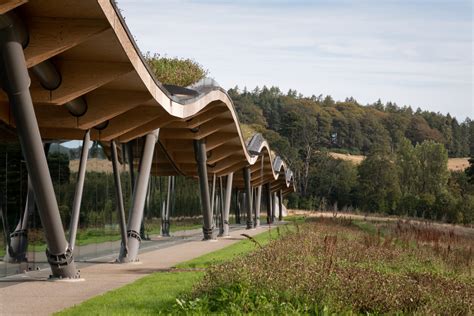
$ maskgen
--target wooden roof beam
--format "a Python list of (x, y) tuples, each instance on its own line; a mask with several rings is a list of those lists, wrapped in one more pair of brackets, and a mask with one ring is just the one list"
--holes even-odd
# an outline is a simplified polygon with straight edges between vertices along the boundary
[(46, 90), (38, 84), (36, 84), (30, 88), (31, 93), (34, 103), (62, 105), (122, 76), (129, 73), (133, 70), (132, 66), (128, 63), (81, 62), (79, 61), (62, 61), (57, 63), (58, 69), (61, 74), (62, 82), (59, 88), (53, 91)]
[(228, 111), (229, 110), (225, 107), (221, 106), (217, 106), (205, 112), (194, 117), (190, 120), (186, 122), (186, 127), (191, 129), (194, 128), (198, 127), (203, 124), (214, 119), (216, 117)]
[[(40, 127), (40, 132), (42, 139), (53, 140), (79, 140), (83, 139), (85, 131), (77, 129), (67, 128), (55, 127), (57, 128), (44, 128)], [(95, 130), (91, 130), (91, 140), (99, 140), (99, 131)]]
[(218, 133), (214, 134), (211, 135), (206, 138), (206, 151), (211, 151), (216, 148), (233, 140), (237, 138), (238, 134), (237, 133), (223, 132), (222, 133)]
[(105, 20), (99, 19), (82, 19), (60, 18), (33, 17), (27, 20), (30, 36), (29, 43), (25, 51), (25, 59), (28, 68), (32, 67), (82, 43), (94, 36), (100, 34), (111, 27)]
[[(228, 165), (228, 167), (223, 169), (224, 168), (218, 168), (221, 169), (217, 172), (214, 172), (218, 175), (216, 176), (223, 176), (228, 174), (231, 172), (236, 172), (242, 169), (244, 166), (248, 165), (248, 162), (246, 160), (242, 158), (243, 159), (239, 162), (233, 163), (235, 164)], [(235, 180), (238, 181), (238, 179)]]
[(169, 124), (170, 128), (165, 129), (161, 132), (161, 136), (165, 139), (202, 139), (218, 131), (222, 128), (229, 125), (234, 123), (233, 119), (227, 118), (221, 119), (215, 119), (204, 124), (200, 126), (198, 132), (192, 132), (191, 130), (182, 128), (174, 128), (173, 124)]
[(89, 129), (99, 124), (111, 119), (132, 109), (150, 100), (151, 98), (150, 94), (146, 92), (136, 91), (98, 89), (87, 94), (85, 98), (88, 106), (87, 112), (82, 116), (78, 118), (78, 127), (82, 129)]
[(233, 145), (225, 145), (218, 147), (215, 149), (208, 151), (209, 155), (208, 159), (207, 160), (208, 164), (214, 164), (235, 154), (242, 150), (243, 149), (239, 146)]
[(159, 138), (161, 139), (164, 146), (168, 151), (172, 152), (193, 150), (193, 144), (191, 140), (174, 140), (170, 139), (166, 140)]
[[(158, 128), (162, 128), (171, 124), (177, 119), (174, 118), (163, 111), (160, 116), (148, 122), (144, 121), (144, 124), (141, 124), (124, 134), (119, 137), (119, 142), (127, 142), (138, 137), (143, 136), (152, 131)], [(165, 130), (159, 132), (161, 138), (161, 133)]]
[(219, 173), (224, 170), (237, 163), (239, 163), (245, 160), (246, 162), (246, 159), (241, 155), (234, 155), (217, 164), (213, 167), (208, 167), (208, 172), (213, 174), (215, 173)]
[(105, 141), (110, 141), (117, 138), (122, 135), (132, 130), (141, 124), (149, 122), (162, 114), (158, 106), (139, 106), (114, 118), (110, 120), (108, 125), (105, 129), (101, 131), (100, 138)]
[(28, 0), (1, 0), (0, 3), (0, 14), (4, 14), (25, 3), (27, 3)]

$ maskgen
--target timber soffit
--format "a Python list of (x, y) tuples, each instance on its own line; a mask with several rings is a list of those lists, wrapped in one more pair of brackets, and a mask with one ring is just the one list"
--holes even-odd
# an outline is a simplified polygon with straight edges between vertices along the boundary
[[(115, 82), (130, 82), (133, 87), (146, 87), (146, 93), (132, 89), (133, 94), (127, 94), (133, 107), (127, 104), (116, 105), (112, 103), (105, 105), (106, 110), (113, 109), (112, 113), (102, 113), (98, 111), (96, 115), (113, 122), (103, 131), (92, 130), (91, 137), (98, 140), (120, 139), (123, 134), (133, 135), (134, 130), (139, 129), (140, 133), (135, 136), (141, 136), (157, 128), (164, 126), (163, 131), (199, 115), (212, 105), (226, 107), (224, 116), (228, 118), (229, 123), (223, 119), (222, 112), (217, 111), (212, 120), (216, 120), (220, 114), (221, 122), (226, 123), (222, 129), (209, 130), (208, 134), (231, 133), (235, 134), (231, 140), (240, 142), (242, 162), (223, 169), (227, 172), (236, 171), (246, 165), (252, 166), (264, 159), (265, 170), (271, 169), (272, 183), (278, 181), (281, 187), (289, 188), (293, 183), (292, 173), (279, 157), (272, 159), (268, 143), (259, 135), (252, 138), (247, 149), (232, 101), (224, 89), (217, 86), (206, 86), (198, 90), (197, 96), (180, 97), (169, 92), (166, 87), (156, 80), (135, 43), (115, 2), (110, 0), (84, 0), (79, 3), (71, 0), (43, 1), (31, 0), (33, 10), (41, 5), (52, 7), (50, 16), (47, 9), (42, 9), (40, 16), (26, 22), (33, 27), (37, 23), (67, 20), (72, 11), (71, 7), (80, 6), (87, 16), (80, 16), (82, 10), (75, 10), (77, 21), (86, 21), (92, 16), (94, 21), (86, 22), (88, 29), (83, 39), (79, 33), (74, 43), (61, 43), (62, 47), (54, 47), (47, 53), (36, 47), (37, 51), (42, 52), (39, 58), (52, 58), (60, 54), (64, 54), (94, 37), (100, 37), (112, 42), (117, 42), (126, 58), (123, 62), (114, 64), (120, 66), (110, 68), (108, 61), (80, 64), (68, 64), (69, 60), (59, 60), (58, 63), (63, 63), (62, 69), (72, 71), (82, 67), (102, 67), (104, 78), (93, 77), (97, 82), (87, 85), (78, 85), (77, 90), (71, 89), (53, 99), (47, 96), (32, 82), (32, 88), (36, 90), (38, 97), (33, 96), (43, 138), (62, 139), (81, 139), (85, 129), (90, 128), (95, 121), (90, 115), (85, 119), (69, 117), (63, 113), (65, 109), (59, 105), (74, 97), (85, 95), (91, 100), (105, 101), (100, 95), (110, 86)], [(30, 4), (17, 1), (8, 1), (2, 8), (7, 12), (17, 7), (21, 13), (22, 7)], [(10, 113), (5, 113), (0, 119), (14, 127)], [(160, 141), (161, 149), (167, 153), (169, 159), (173, 160), (173, 155), (169, 153), (164, 142)], [(129, 113), (138, 113), (143, 119), (130, 120)], [(70, 11), (65, 16), (61, 16), (61, 8), (66, 8)], [(93, 51), (102, 58), (108, 54), (104, 52)], [(179, 161), (173, 161), (173, 167), (179, 166)], [(69, 25), (73, 32), (78, 25)], [(8, 2), (17, 4), (8, 8)], [(226, 146), (226, 142), (215, 146)], [(104, 15), (108, 25), (104, 25)], [(91, 50), (98, 47), (86, 47)], [(168, 135), (168, 141), (174, 138)], [(99, 50), (105, 48), (99, 45)], [(116, 90), (112, 93), (121, 93)]]

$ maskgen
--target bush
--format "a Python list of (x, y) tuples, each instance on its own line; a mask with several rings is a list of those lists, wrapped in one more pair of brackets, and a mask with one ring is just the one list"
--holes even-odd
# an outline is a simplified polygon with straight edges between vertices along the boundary
[(162, 57), (158, 54), (151, 56), (148, 52), (145, 57), (146, 60), (150, 66), (155, 76), (161, 83), (166, 84), (181, 86), (185, 87), (197, 82), (205, 77), (209, 73), (200, 64), (190, 59), (186, 59)]

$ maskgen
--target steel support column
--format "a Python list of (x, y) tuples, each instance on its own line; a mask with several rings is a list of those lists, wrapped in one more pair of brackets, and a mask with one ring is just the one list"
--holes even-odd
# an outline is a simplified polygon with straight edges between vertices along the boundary
[(207, 159), (206, 146), (205, 142), (202, 138), (201, 140), (193, 140), (194, 147), (195, 157), (197, 164), (199, 180), (201, 198), (201, 202), (203, 215), (203, 232), (204, 240), (208, 240), (215, 239), (213, 232), (214, 229), (213, 224), (211, 204), (209, 190), (207, 168)]
[(261, 205), (262, 189), (262, 185), (259, 185), (257, 188), (256, 199), (255, 204), (255, 227), (259, 227), (260, 225), (260, 217)]
[(213, 221), (213, 225), (211, 226), (215, 227), (217, 221), (215, 220), (216, 212), (216, 174), (214, 173), (212, 177), (211, 194), (210, 198), (211, 204), (211, 212)]
[(120, 173), (119, 169), (118, 162), (117, 150), (115, 141), (111, 141), (111, 154), (113, 171), (115, 188), (116, 196), (117, 209), (119, 220), (119, 224), (121, 236), (121, 255), (126, 256), (128, 252), (126, 224), (124, 207), (122, 189), (120, 177)]
[(128, 254), (121, 251), (119, 258), (119, 262), (133, 262), (138, 261), (138, 252), (141, 240), (139, 232), (141, 224), (143, 220), (144, 209), (151, 169), (156, 142), (158, 142), (159, 130), (155, 130), (145, 136), (142, 155), (140, 160), (138, 174), (133, 192), (132, 205), (129, 214), (129, 219), (127, 228), (128, 246)]
[(173, 176), (169, 176), (168, 179), (168, 183), (167, 196), (165, 204), (163, 209), (164, 211), (162, 215), (162, 224), (161, 235), (164, 237), (169, 237), (170, 235), (170, 212), (174, 205), (173, 200), (174, 193), (175, 187), (175, 177)]
[(19, 40), (13, 26), (6, 15), (0, 15), (0, 54), (3, 60), (0, 67), (2, 71), (3, 87), (8, 96), (12, 113), (16, 123), (17, 131), (31, 181), (43, 228), (47, 245), (46, 255), (52, 271), (52, 277), (63, 278), (77, 278), (79, 274), (76, 269), (72, 252), (66, 239), (51, 178), (46, 159), (29, 89), (30, 81), (26, 65), (22, 44)]
[(282, 197), (282, 192), (281, 188), (278, 192), (279, 208), (279, 213), (278, 220), (281, 221), (283, 220), (283, 205), (282, 200), (283, 202)]
[(223, 222), (223, 231), (222, 236), (224, 237), (229, 236), (229, 221), (230, 209), (232, 193), (233, 173), (229, 173), (226, 178), (226, 182), (225, 197), (223, 205), (224, 203)]
[(271, 222), (274, 223), (276, 218), (276, 201), (277, 197), (276, 192), (273, 192), (272, 195), (272, 217)]
[(127, 152), (127, 160), (129, 165), (130, 181), (131, 190), (133, 193), (135, 184), (134, 163), (133, 148), (133, 145), (132, 140), (125, 145)]
[(90, 131), (88, 130), (85, 134), (83, 140), (82, 149), (81, 153), (76, 185), (75, 192), (72, 209), (70, 225), (69, 230), (69, 243), (71, 250), (74, 250), (75, 243), (77, 230), (79, 221), (80, 209), (81, 205), (87, 162), (89, 150), (90, 140)]
[(219, 202), (220, 200), (219, 207), (219, 235), (217, 235), (221, 237), (224, 236), (224, 227), (226, 219), (225, 216), (225, 195), (223, 181), (223, 176), (219, 177)]
[(246, 206), (247, 219), (246, 224), (247, 224), (246, 228), (249, 229), (253, 228), (252, 209), (252, 190), (250, 181), (251, 179), (250, 167), (245, 167), (243, 170), (244, 183), (245, 185), (246, 199), (245, 208)]
[(273, 206), (271, 189), (270, 187), (270, 183), (265, 184), (265, 185), (267, 208), (267, 224), (271, 224), (272, 222), (272, 210)]
[[(27, 261), (27, 256), (26, 258), (28, 243), (28, 233), (27, 229), (28, 225), (28, 216), (34, 212), (35, 204), (34, 193), (30, 178), (28, 178), (28, 189), (24, 212), (23, 216), (20, 219), (15, 229), (9, 236), (9, 240), (6, 240), (7, 246), (7, 252), (4, 259), (5, 262), (14, 263), (23, 262)], [(5, 217), (3, 220), (7, 220)]]
[(241, 209), (241, 205), (240, 200), (239, 191), (236, 187), (235, 192), (235, 220), (236, 224), (241, 224), (241, 212), (240, 214)]

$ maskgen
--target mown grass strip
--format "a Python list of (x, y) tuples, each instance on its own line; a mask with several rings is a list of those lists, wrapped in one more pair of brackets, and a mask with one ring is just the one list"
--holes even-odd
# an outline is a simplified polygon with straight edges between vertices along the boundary
[[(181, 271), (188, 269), (205, 269), (211, 265), (225, 262), (246, 254), (256, 249), (256, 246), (253, 241), (246, 239), (214, 252), (207, 254), (177, 265), (177, 271), (163, 272), (157, 272), (136, 281), (128, 285), (93, 298), (73, 307), (67, 309), (56, 314), (57, 315), (116, 315), (159, 314), (163, 311), (169, 310), (175, 303), (178, 296), (186, 292), (190, 292), (193, 287), (204, 275), (205, 271)], [(292, 227), (286, 228), (277, 227), (279, 229), (267, 230), (253, 237), (257, 241), (262, 245), (266, 245), (273, 239), (292, 230)]]

